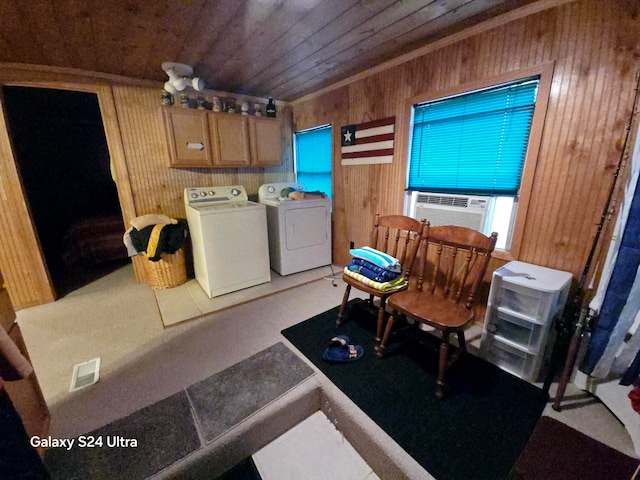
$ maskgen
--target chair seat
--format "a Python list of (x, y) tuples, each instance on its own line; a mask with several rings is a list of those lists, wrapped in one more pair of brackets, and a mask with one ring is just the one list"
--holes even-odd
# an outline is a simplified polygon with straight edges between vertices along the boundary
[(361, 282), (355, 278), (343, 273), (343, 281), (359, 290), (376, 297), (387, 297), (407, 289), (407, 285), (389, 290), (385, 291), (377, 289), (365, 283)]
[[(420, 240), (426, 229), (426, 220), (417, 220), (413, 218), (401, 215), (393, 215), (381, 216), (376, 213), (372, 232), (371, 241), (367, 247), (382, 253), (385, 257), (391, 257), (401, 266), (403, 279), (409, 279), (415, 256)], [(358, 275), (356, 279), (344, 272), (343, 277), (346, 287), (336, 321), (336, 325), (340, 326), (346, 319), (345, 312), (352, 287), (369, 295), (369, 304), (373, 306), (374, 298), (378, 298), (377, 315), (377, 324), (374, 350), (378, 350), (384, 328), (384, 323), (387, 317), (386, 308), (387, 299), (401, 291), (406, 289), (407, 285), (387, 290), (381, 290), (370, 284), (367, 277)], [(374, 263), (372, 270), (377, 271), (378, 267), (385, 268)]]
[(460, 330), (469, 324), (474, 318), (474, 312), (455, 302), (436, 295), (430, 295), (414, 290), (406, 290), (398, 293), (389, 298), (388, 303), (391, 308), (400, 312), (411, 318), (427, 324), (439, 329)]

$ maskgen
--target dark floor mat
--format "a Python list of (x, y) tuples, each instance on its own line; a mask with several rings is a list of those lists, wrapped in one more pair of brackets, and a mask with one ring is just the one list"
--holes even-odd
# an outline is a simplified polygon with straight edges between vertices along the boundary
[[(357, 300), (350, 303), (349, 320), (338, 328), (335, 324), (338, 307), (282, 331), (283, 335), (288, 339), (406, 451), (438, 480), (469, 479), (496, 480), (506, 478), (528, 440), (548, 400), (548, 395), (540, 389), (471, 354), (462, 357), (448, 374), (447, 381), (449, 389), (443, 401), (433, 395), (437, 371), (437, 339), (418, 330), (405, 338), (399, 334), (384, 359), (377, 358), (373, 352), (375, 319)], [(359, 361), (342, 364), (328, 364), (322, 360), (322, 353), (329, 339), (338, 334), (350, 336), (350, 343), (365, 346), (365, 354)]]
[(262, 480), (262, 479), (251, 456), (247, 458), (232, 468), (216, 479), (217, 480)]

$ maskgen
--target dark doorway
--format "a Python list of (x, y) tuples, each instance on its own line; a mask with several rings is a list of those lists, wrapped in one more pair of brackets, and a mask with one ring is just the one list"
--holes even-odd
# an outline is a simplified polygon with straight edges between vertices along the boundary
[(124, 229), (116, 187), (111, 175), (109, 154), (97, 96), (92, 93), (24, 87), (4, 87), (3, 91), (8, 125), (23, 187), (50, 275), (58, 298), (129, 262), (122, 239)]

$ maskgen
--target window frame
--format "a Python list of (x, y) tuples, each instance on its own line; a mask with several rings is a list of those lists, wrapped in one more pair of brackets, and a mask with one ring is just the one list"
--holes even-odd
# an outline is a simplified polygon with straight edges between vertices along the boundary
[(414, 105), (443, 98), (467, 93), (497, 85), (512, 82), (539, 74), (540, 80), (538, 88), (538, 94), (531, 123), (531, 128), (523, 168), (519, 193), (515, 197), (517, 208), (512, 231), (511, 244), (509, 250), (495, 250), (493, 257), (509, 261), (519, 258), (525, 229), (537, 163), (542, 142), (544, 128), (551, 91), (555, 62), (551, 62), (540, 65), (516, 70), (489, 78), (485, 78), (444, 89), (419, 94), (407, 99), (404, 104), (403, 112), (399, 119), (398, 125), (400, 144), (399, 154), (405, 165), (405, 189), (409, 170), (409, 148), (412, 132), (412, 115)]
[(297, 130), (292, 133), (292, 145), (294, 177), (296, 182), (298, 182), (298, 170), (297, 147), (297, 134), (311, 131), (329, 129), (330, 145), (329, 152), (330, 150), (329, 166), (330, 168), (328, 172), (330, 179), (330, 192), (326, 192), (331, 199), (333, 199), (333, 146), (334, 142), (333, 135), (333, 127), (331, 123), (327, 123), (313, 127)]

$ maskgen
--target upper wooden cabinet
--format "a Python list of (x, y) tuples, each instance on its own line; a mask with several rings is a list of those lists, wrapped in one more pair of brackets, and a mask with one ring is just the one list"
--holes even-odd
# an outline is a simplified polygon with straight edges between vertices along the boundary
[(210, 138), (213, 149), (213, 165), (219, 167), (245, 167), (251, 165), (251, 156), (249, 138), (249, 128), (246, 116), (236, 114), (224, 113), (208, 113)]
[(162, 108), (167, 135), (171, 167), (213, 168), (218, 167), (268, 167), (282, 165), (281, 133), (281, 124), (278, 118), (261, 117), (169, 107)]
[(248, 116), (249, 121), (252, 158), (255, 165), (264, 166), (276, 166), (281, 165), (282, 161), (281, 138), (281, 126), (280, 121), (276, 118), (262, 117)]
[(207, 117), (200, 111), (181, 108), (162, 108), (170, 157), (170, 167), (212, 167), (213, 163), (210, 145)]

